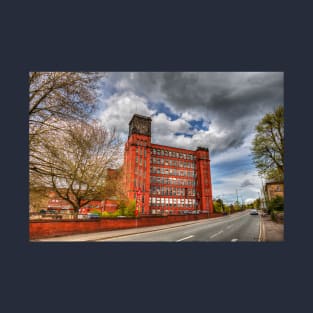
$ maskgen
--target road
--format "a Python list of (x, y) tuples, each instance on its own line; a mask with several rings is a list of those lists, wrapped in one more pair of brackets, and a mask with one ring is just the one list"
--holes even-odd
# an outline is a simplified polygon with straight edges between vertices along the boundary
[(164, 229), (156, 231), (138, 234), (134, 234), (130, 235), (107, 239), (100, 239), (97, 241), (114, 241), (131, 242), (135, 241), (144, 242), (148, 241), (153, 242), (153, 241), (164, 242), (162, 241), (171, 242), (185, 242), (202, 241), (206, 242), (211, 241), (230, 241), (234, 242), (239, 241), (258, 241), (259, 235), (260, 220), (259, 216), (251, 215), (247, 211), (224, 217), (218, 219), (204, 220), (191, 224), (173, 228)]
[(44, 239), (34, 241), (73, 241), (118, 242), (194, 242), (214, 242), (219, 241), (226, 242), (249, 241), (258, 241), (260, 232), (260, 217), (256, 215), (250, 215), (248, 210), (227, 216), (217, 218), (158, 226), (138, 228), (139, 229), (128, 229), (86, 234), (82, 234)]

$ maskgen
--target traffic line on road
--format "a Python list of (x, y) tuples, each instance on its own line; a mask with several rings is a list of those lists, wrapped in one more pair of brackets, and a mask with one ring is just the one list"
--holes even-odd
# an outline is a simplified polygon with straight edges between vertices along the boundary
[(178, 242), (194, 237), (194, 235), (190, 235), (192, 236), (189, 236), (182, 238), (178, 240), (175, 241)]
[(232, 225), (229, 225), (225, 228), (228, 229), (229, 229), (234, 225), (230, 224)]
[(231, 240), (231, 242), (235, 242), (239, 240), (236, 238), (235, 238)]
[(211, 236), (210, 235), (210, 239), (215, 237), (224, 232), (223, 231), (222, 229), (221, 231), (220, 231), (216, 233)]

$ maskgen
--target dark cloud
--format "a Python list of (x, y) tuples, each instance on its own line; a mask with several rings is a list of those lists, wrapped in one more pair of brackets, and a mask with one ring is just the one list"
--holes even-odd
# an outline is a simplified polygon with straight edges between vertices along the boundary
[(161, 73), (139, 72), (134, 74), (126, 73), (115, 73), (114, 80), (117, 82), (122, 80), (127, 81), (126, 88), (130, 89), (137, 94), (147, 97), (150, 101), (163, 102), (167, 105), (177, 114), (181, 114), (185, 112), (190, 112), (202, 117), (206, 122), (212, 121), (212, 125), (224, 132), (227, 135), (223, 137), (218, 136), (210, 138), (209, 146), (211, 146), (215, 152), (220, 152), (232, 147), (239, 147), (247, 136), (254, 130), (256, 124), (262, 117), (266, 113), (283, 103), (283, 72), (263, 72), (259, 73), (241, 72), (203, 72), (197, 73), (169, 72)]
[(252, 186), (255, 184), (251, 182), (251, 181), (247, 179), (245, 180), (244, 180), (240, 186), (240, 188), (249, 187), (247, 186)]

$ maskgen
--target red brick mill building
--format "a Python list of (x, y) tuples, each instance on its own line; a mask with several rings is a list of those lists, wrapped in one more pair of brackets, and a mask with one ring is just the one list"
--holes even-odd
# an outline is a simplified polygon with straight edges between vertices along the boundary
[(212, 190), (209, 153), (208, 148), (198, 147), (196, 151), (155, 144), (151, 143), (151, 126), (152, 118), (135, 114), (129, 123), (129, 134), (128, 139), (125, 145), (124, 162), (124, 181), (128, 198), (132, 199), (136, 199), (136, 194), (140, 214), (177, 214), (198, 211), (209, 214), (213, 214)]

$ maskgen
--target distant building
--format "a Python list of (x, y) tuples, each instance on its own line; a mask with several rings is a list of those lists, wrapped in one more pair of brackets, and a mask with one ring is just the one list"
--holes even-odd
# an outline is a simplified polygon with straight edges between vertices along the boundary
[(269, 182), (265, 184), (265, 186), (266, 194), (268, 198), (268, 200), (271, 200), (277, 196), (285, 197), (284, 196), (284, 183), (282, 182)]
[[(82, 206), (81, 210), (85, 212), (85, 213), (90, 212), (94, 210), (101, 212), (107, 211), (108, 212), (114, 212), (117, 208), (118, 205), (116, 199), (112, 198), (113, 199), (100, 199), (100, 198), (89, 202), (88, 204)], [(48, 210), (55, 210), (61, 213), (72, 213), (74, 210), (71, 204), (65, 200), (60, 198), (55, 191), (50, 191), (49, 194), (49, 199), (47, 207)]]
[(141, 214), (158, 214), (162, 213), (171, 214), (175, 214), (185, 212), (191, 212), (196, 210), (209, 213), (213, 213), (212, 191), (209, 152), (207, 148), (199, 147), (194, 151), (156, 144), (151, 143), (151, 126), (152, 118), (135, 114), (129, 123), (129, 134), (128, 139), (125, 145), (124, 162), (124, 182), (128, 199), (136, 199), (139, 204)]

